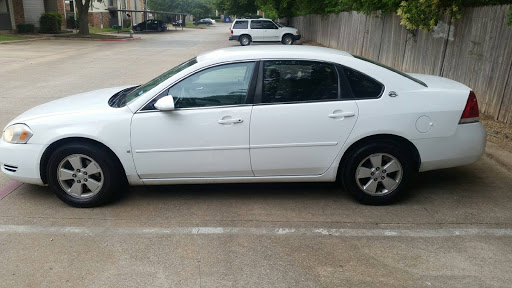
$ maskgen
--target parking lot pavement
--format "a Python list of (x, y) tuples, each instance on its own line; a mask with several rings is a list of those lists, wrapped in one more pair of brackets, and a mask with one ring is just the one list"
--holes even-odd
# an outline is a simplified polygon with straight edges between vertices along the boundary
[[(380, 207), (363, 206), (356, 203), (335, 184), (270, 184), (186, 185), (131, 188), (120, 202), (94, 209), (74, 209), (59, 201), (48, 188), (23, 184), (0, 201), (0, 287), (369, 287), (509, 287), (512, 280), (510, 265), (512, 261), (512, 176), (487, 156), (473, 165), (419, 174), (411, 188), (410, 196), (395, 205)], [(229, 25), (219, 23), (216, 27), (141, 34), (142, 40), (123, 42), (44, 40), (2, 45), (0, 51), (0, 123), (2, 127), (18, 114), (36, 105), (72, 94), (107, 87), (141, 83), (202, 52), (217, 48), (239, 45), (228, 41)], [(4, 175), (0, 175), (0, 190), (11, 183)]]

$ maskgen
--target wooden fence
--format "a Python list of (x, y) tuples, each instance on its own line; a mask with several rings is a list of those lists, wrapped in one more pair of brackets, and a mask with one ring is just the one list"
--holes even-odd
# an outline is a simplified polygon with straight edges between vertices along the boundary
[(496, 119), (512, 124), (512, 26), (507, 26), (509, 5), (502, 5), (465, 9), (462, 18), (450, 24), (446, 17), (430, 32), (417, 31), (414, 35), (400, 25), (400, 19), (396, 14), (369, 16), (353, 12), (346, 12), (324, 16), (314, 15), (295, 17), (291, 19), (291, 24), (301, 32), (303, 38), (317, 42), (325, 46), (342, 50), (369, 58), (405, 72), (431, 74), (450, 78), (465, 84), (474, 90), (478, 98), (481, 112), (492, 116)]

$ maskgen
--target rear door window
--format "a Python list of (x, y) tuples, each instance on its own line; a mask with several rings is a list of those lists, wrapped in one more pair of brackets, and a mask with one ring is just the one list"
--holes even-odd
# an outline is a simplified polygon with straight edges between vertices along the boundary
[(255, 21), (251, 21), (250, 28), (253, 29), (263, 29), (262, 22), (263, 21), (257, 20)]
[(338, 77), (336, 68), (333, 64), (311, 61), (280, 60), (276, 61), (264, 61), (263, 80), (262, 103), (286, 103), (316, 101), (329, 101), (338, 99)]

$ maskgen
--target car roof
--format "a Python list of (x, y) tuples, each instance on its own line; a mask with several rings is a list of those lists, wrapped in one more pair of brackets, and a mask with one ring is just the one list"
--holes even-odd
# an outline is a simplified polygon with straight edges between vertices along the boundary
[(251, 59), (271, 59), (275, 58), (288, 59), (325, 59), (334, 56), (354, 57), (352, 55), (344, 51), (329, 48), (313, 46), (285, 45), (261, 45), (258, 46), (232, 47), (215, 50), (202, 54), (197, 57), (197, 61), (201, 62), (215, 59), (220, 62), (225, 61), (233, 61)]
[(272, 19), (266, 18), (237, 18), (239, 19), (235, 19), (235, 21), (245, 21), (260, 20), (272, 21)]

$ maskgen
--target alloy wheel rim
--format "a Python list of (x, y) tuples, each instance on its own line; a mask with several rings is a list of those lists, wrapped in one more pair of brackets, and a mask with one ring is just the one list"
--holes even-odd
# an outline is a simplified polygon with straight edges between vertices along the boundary
[(356, 170), (355, 177), (356, 183), (363, 192), (372, 196), (383, 196), (393, 192), (399, 185), (402, 179), (403, 169), (401, 164), (396, 157), (386, 153), (375, 153), (367, 157), (360, 162)]
[(288, 46), (289, 45), (291, 44), (291, 40), (288, 36), (285, 40), (285, 42)]
[(247, 45), (249, 41), (248, 38), (244, 37), (242, 40), (243, 44), (246, 45)]
[(98, 194), (103, 186), (104, 180), (104, 175), (102, 169), (96, 161), (86, 155), (80, 154), (72, 154), (63, 159), (58, 166), (57, 171), (57, 179), (62, 189), (69, 195), (75, 198), (82, 199), (90, 198)]

